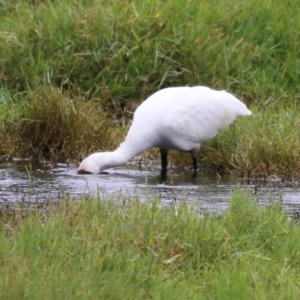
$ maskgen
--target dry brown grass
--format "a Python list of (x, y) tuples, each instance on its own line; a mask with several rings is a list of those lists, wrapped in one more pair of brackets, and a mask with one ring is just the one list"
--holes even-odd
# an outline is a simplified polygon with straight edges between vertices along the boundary
[(86, 101), (79, 95), (67, 92), (63, 92), (58, 88), (49, 85), (45, 85), (36, 91), (31, 91), (20, 100), (11, 105), (12, 116), (5, 124), (6, 128), (14, 137), (16, 144), (18, 144), (18, 151), (22, 153), (32, 153), (45, 156), (64, 158), (72, 158), (84, 156), (88, 153), (102, 149), (112, 148), (116, 147), (123, 134), (122, 127), (118, 125), (116, 120), (112, 120), (96, 101)]

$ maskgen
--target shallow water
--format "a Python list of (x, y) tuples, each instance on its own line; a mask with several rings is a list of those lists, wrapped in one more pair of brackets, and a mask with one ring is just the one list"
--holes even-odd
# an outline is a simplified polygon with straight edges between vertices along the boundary
[[(259, 182), (242, 182), (238, 179), (234, 180), (231, 176), (224, 176), (217, 178), (215, 174), (200, 170), (197, 179), (192, 179), (192, 171), (187, 169), (170, 169), (167, 183), (161, 183), (159, 165), (139, 169), (135, 163), (108, 170), (109, 174), (89, 175), (77, 175), (76, 166), (72, 166), (62, 163), (52, 163), (48, 161), (35, 161), (20, 159), (0, 162), (0, 203), (5, 202), (11, 205), (21, 202), (34, 206), (40, 203), (56, 200), (67, 195), (80, 199), (83, 194), (92, 195), (99, 195), (103, 198), (121, 199), (125, 200), (137, 195), (143, 200), (156, 196), (161, 198), (163, 204), (169, 204), (178, 201), (186, 200), (196, 205), (201, 209), (219, 213), (226, 209), (233, 190), (238, 187), (243, 191), (249, 190), (260, 203), (267, 204), (274, 200), (281, 200), (283, 208), (290, 213), (300, 213), (300, 185), (291, 182), (283, 184), (279, 181)], [(257, 187), (257, 192), (255, 195), (255, 187)]]

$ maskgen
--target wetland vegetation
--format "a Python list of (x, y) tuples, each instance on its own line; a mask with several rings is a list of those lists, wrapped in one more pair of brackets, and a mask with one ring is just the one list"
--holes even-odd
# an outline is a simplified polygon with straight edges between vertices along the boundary
[[(35, 154), (52, 158), (67, 158), (77, 162), (91, 152), (116, 148), (123, 139), (135, 108), (149, 95), (163, 87), (189, 85), (206, 85), (216, 89), (226, 89), (246, 103), (254, 113), (252, 117), (239, 120), (234, 126), (218, 135), (215, 139), (204, 144), (199, 157), (201, 165), (220, 169), (235, 169), (256, 177), (277, 174), (283, 177), (299, 176), (299, 91), (299, 57), (300, 29), (299, 6), (296, 0), (285, 2), (263, 0), (258, 8), (256, 1), (204, 1), (198, 4), (188, 1), (133, 1), (121, 5), (119, 1), (89, 1), (79, 0), (55, 1), (12, 1), (3, 1), (0, 7), (0, 50), (2, 54), (0, 73), (1, 82), (0, 95), (0, 155), (28, 155)], [(144, 154), (156, 157), (157, 151), (151, 151)], [(182, 158), (186, 155), (174, 154), (173, 159)]]
[(220, 216), (207, 213), (200, 215), (196, 208), (185, 203), (178, 204), (163, 208), (156, 198), (142, 203), (137, 199), (104, 200), (96, 198), (87, 198), (77, 203), (65, 199), (40, 208), (29, 214), (21, 208), (13, 211), (2, 207), (0, 221), (1, 258), (0, 299), (181, 299), (298, 299), (299, 291), (299, 272), (300, 262), (299, 247), (300, 231), (299, 224), (292, 220), (280, 209), (280, 202), (261, 207), (251, 197), (250, 193), (241, 193), (237, 190), (233, 193), (229, 209)]

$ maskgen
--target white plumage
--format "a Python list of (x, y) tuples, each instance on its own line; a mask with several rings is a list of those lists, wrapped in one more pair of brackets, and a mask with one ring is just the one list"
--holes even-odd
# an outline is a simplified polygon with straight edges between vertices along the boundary
[(92, 154), (83, 160), (79, 167), (78, 173), (83, 174), (92, 173), (96, 174), (106, 169), (124, 164), (140, 153), (153, 147), (157, 147), (161, 150), (162, 168), (162, 174), (166, 174), (167, 170), (167, 152), (171, 149), (190, 153), (192, 157), (195, 175), (197, 171), (197, 157), (199, 149), (202, 143), (214, 137), (218, 132), (227, 127), (239, 116), (246, 116), (251, 115), (251, 111), (247, 108), (245, 104), (232, 95), (225, 91), (218, 91), (202, 86), (194, 87), (176, 87), (163, 89), (155, 93), (143, 102), (137, 109), (134, 115), (133, 121), (125, 140), (114, 152), (101, 152)]

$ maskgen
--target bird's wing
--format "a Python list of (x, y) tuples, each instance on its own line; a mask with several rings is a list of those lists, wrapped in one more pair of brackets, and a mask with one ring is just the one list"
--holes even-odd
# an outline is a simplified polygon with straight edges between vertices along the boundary
[(199, 91), (191, 89), (188, 93), (181, 95), (182, 98), (173, 99), (172, 105), (168, 105), (170, 109), (166, 112), (162, 122), (163, 131), (169, 136), (179, 136), (183, 139), (201, 143), (212, 138), (220, 131), (228, 127), (239, 115), (247, 115), (249, 112), (245, 105), (233, 96), (223, 91), (203, 91), (202, 89), (200, 94)]

